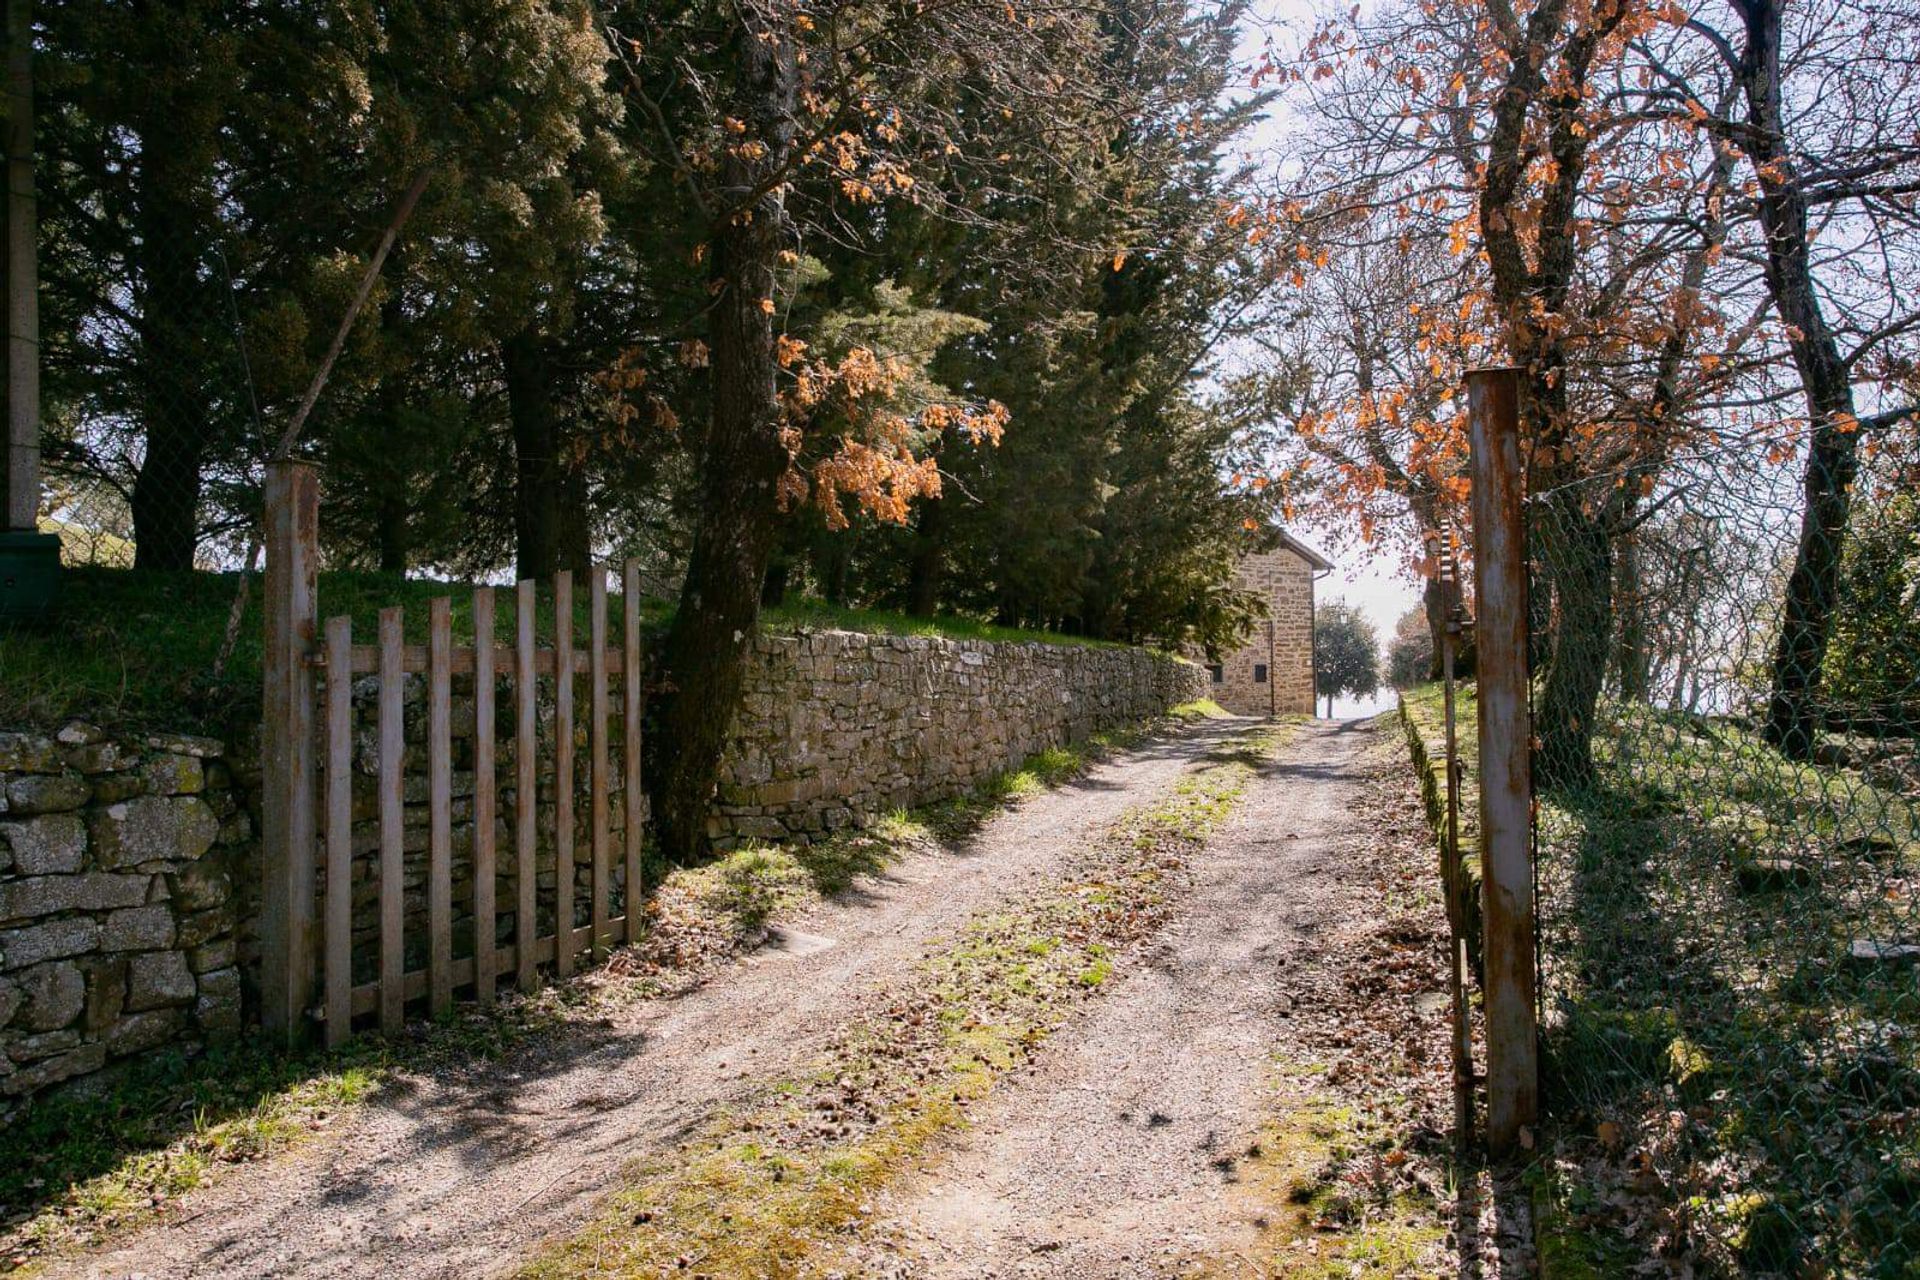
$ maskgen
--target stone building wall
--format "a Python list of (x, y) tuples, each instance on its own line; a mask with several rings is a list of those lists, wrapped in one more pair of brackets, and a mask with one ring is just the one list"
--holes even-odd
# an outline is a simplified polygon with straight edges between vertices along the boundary
[(255, 863), (255, 825), (221, 743), (199, 737), (149, 737), (130, 742), (109, 740), (87, 725), (74, 724), (53, 736), (0, 732), (0, 1114), (9, 1100), (168, 1043), (205, 1040), (237, 1031), (242, 1021), (242, 984), (236, 949), (235, 871)]
[(1313, 713), (1313, 574), (1325, 564), (1316, 564), (1291, 544), (1271, 552), (1244, 558), (1236, 574), (1235, 587), (1259, 595), (1268, 602), (1269, 616), (1257, 624), (1246, 645), (1230, 654), (1219, 665), (1219, 678), (1209, 684), (1210, 697), (1235, 714), (1262, 716)]
[(796, 636), (761, 636), (751, 654), (742, 709), (734, 727), (709, 833), (722, 848), (753, 838), (810, 840), (895, 810), (948, 798), (1046, 748), (1080, 742), (1094, 733), (1155, 714), (1205, 694), (1205, 672), (1184, 660), (1137, 649), (879, 636), (832, 631)]

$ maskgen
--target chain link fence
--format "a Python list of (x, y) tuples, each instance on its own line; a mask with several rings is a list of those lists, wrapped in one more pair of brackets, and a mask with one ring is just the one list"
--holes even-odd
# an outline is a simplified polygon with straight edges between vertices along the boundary
[[(1920, 501), (1910, 466), (1863, 441), (1844, 538), (1802, 537), (1805, 456), (1740, 444), (1677, 460), (1654, 481), (1624, 475), (1551, 486), (1536, 463), (1528, 506), (1539, 954), (1547, 1104), (1592, 1163), (1567, 1206), (1574, 1222), (1605, 1223), (1632, 1242), (1621, 1271), (1685, 1264), (1710, 1274), (1920, 1276), (1920, 735)], [(1826, 589), (1801, 598), (1790, 625), (1818, 629), (1825, 650), (1814, 670), (1778, 659), (1792, 580), (1826, 552), (1838, 552)], [(1785, 680), (1808, 729), (1796, 738), (1768, 716)]]
[(262, 464), (271, 443), (262, 425), (241, 311), (241, 292), (218, 245), (185, 237), (124, 256), (68, 253), (57, 239), (43, 259), (47, 304), (43, 324), (43, 493), (40, 527), (59, 534), (65, 564), (163, 569), (228, 569), (237, 567), (258, 521)]

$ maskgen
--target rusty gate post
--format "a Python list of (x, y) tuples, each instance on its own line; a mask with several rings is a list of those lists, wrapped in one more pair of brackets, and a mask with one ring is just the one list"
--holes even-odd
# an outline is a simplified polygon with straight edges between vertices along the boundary
[(1459, 794), (1464, 777), (1458, 751), (1456, 708), (1456, 656), (1459, 638), (1466, 629), (1466, 616), (1458, 601), (1458, 566), (1447, 533), (1430, 531), (1426, 538), (1436, 577), (1449, 601), (1441, 639), (1443, 685), (1446, 788), (1445, 834), (1441, 842), (1441, 873), (1449, 931), (1449, 988), (1454, 1099), (1454, 1136), (1456, 1152), (1463, 1157), (1471, 1142), (1474, 1122), (1470, 1019), (1464, 980), (1468, 970), (1466, 916), (1459, 850)]
[(1519, 372), (1511, 368), (1489, 368), (1468, 373), (1475, 577), (1480, 803), (1489, 1146), (1495, 1154), (1511, 1153), (1538, 1116), (1538, 1076), (1531, 823), (1529, 676), (1527, 662), (1528, 590), (1524, 482), (1520, 463), (1518, 418)]
[(263, 768), (262, 847), (265, 876), (262, 901), (262, 1020), (274, 1041), (291, 1047), (302, 1040), (315, 971), (314, 936), (316, 858), (314, 652), (317, 625), (318, 475), (311, 463), (281, 460), (268, 463), (265, 490), (265, 540), (262, 764)]

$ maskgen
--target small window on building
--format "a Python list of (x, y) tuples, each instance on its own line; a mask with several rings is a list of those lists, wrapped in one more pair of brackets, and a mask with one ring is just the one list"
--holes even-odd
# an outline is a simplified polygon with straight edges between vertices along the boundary
[(1207, 668), (1210, 676), (1211, 683), (1216, 684), (1220, 684), (1224, 682), (1224, 672), (1222, 664), (1209, 664)]
[(1253, 678), (1255, 683), (1266, 683), (1268, 679), (1268, 666), (1265, 664), (1260, 664), (1256, 663), (1253, 668), (1254, 672)]

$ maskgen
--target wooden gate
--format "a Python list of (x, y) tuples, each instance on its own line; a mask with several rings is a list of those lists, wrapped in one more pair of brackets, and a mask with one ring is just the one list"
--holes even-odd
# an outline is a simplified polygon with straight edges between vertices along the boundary
[[(375, 1014), (383, 1032), (400, 1029), (408, 1002), (422, 999), (433, 1016), (451, 1008), (458, 993), (488, 1005), (503, 974), (524, 990), (537, 986), (541, 965), (567, 977), (583, 955), (600, 961), (610, 944), (638, 939), (641, 927), (640, 646), (636, 565), (624, 564), (620, 647), (610, 646), (606, 572), (589, 575), (587, 647), (574, 645), (574, 583), (565, 571), (552, 584), (553, 637), (547, 646), (536, 638), (537, 587), (530, 579), (516, 584), (512, 643), (498, 641), (495, 588), (472, 588), (470, 638), (455, 642), (451, 595), (429, 601), (425, 645), (406, 643), (403, 607), (383, 609), (373, 644), (357, 643), (350, 617), (320, 619), (316, 593), (318, 484), (309, 464), (276, 463), (268, 480), (263, 837), (267, 878), (263, 900), (263, 1022), (289, 1044), (304, 1036), (309, 1013), (318, 1014), (329, 1046), (347, 1038), (355, 1018)], [(424, 759), (414, 771), (425, 806), (424, 912), (407, 912), (408, 686), (424, 677)], [(355, 921), (355, 759), (372, 776), (376, 815), (371, 892), (358, 895), (374, 919)], [(471, 786), (466, 812), (456, 824), (453, 714), (456, 677), (472, 689)], [(576, 803), (577, 683), (586, 679), (587, 797), (583, 861)], [(372, 742), (354, 735), (356, 680), (377, 676)], [(541, 804), (541, 686), (551, 689), (551, 806)], [(464, 902), (455, 904), (455, 830), (471, 833), (471, 883)], [(620, 914), (616, 916), (609, 810), (616, 790), (622, 793)], [(551, 849), (553, 888), (543, 925), (539, 889), (542, 844)], [(367, 979), (355, 982), (356, 931), (378, 958)], [(499, 749), (511, 745), (511, 804), (502, 805)], [(468, 908), (470, 942), (456, 954), (456, 906)], [(620, 779), (613, 777), (611, 731), (620, 728)], [(511, 818), (510, 849), (498, 848), (501, 818)], [(497, 731), (502, 709), (511, 710), (511, 735)], [(503, 876), (513, 884), (510, 904), (498, 901)]]

